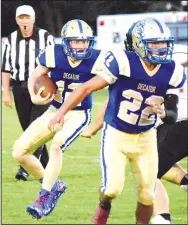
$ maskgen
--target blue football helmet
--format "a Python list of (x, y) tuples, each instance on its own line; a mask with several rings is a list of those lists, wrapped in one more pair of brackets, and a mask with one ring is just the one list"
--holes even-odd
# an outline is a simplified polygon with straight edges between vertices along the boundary
[[(61, 32), (62, 42), (63, 48), (66, 55), (78, 60), (81, 60), (86, 59), (91, 57), (94, 43), (94, 39), (93, 32), (89, 25), (84, 21), (79, 19), (73, 19), (75, 20), (71, 20), (64, 25)], [(70, 41), (72, 41), (73, 40), (87, 40), (89, 41), (89, 45), (87, 49), (79, 48), (72, 48), (70, 45)]]
[[(169, 62), (172, 60), (172, 56), (174, 45), (174, 38), (171, 34), (169, 29), (166, 25), (165, 23), (161, 22), (156, 19), (153, 18), (149, 18), (144, 20), (139, 20), (134, 26), (132, 32), (132, 46), (135, 53), (145, 61), (150, 63), (159, 64), (164, 64)], [(167, 47), (157, 48), (153, 48), (149, 47), (148, 43), (156, 43), (159, 42), (165, 42), (167, 43)]]
[(133, 23), (126, 34), (126, 39), (124, 41), (126, 51), (135, 51), (133, 50), (132, 41), (132, 33), (133, 29), (136, 24), (136, 23), (137, 22)]

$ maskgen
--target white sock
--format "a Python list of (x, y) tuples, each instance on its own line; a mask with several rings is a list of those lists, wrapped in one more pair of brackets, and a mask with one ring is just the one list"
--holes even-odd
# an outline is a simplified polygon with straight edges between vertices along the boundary
[(151, 219), (151, 223), (154, 224), (172, 224), (171, 221), (165, 219), (160, 215), (158, 215), (156, 216)]
[(180, 185), (180, 186), (184, 191), (188, 192), (188, 185)]

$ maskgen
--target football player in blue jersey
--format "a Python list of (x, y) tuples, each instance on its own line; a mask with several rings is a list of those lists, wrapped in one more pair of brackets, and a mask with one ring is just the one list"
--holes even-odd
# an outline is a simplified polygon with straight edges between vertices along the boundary
[[(63, 153), (72, 142), (77, 138), (84, 127), (90, 123), (92, 103), (92, 95), (90, 94), (85, 98), (66, 115), (64, 127), (60, 129), (56, 126), (56, 130), (52, 132), (48, 128), (49, 123), (70, 93), (80, 85), (93, 77), (101, 64), (102, 51), (93, 49), (94, 40), (93, 31), (87, 23), (79, 19), (75, 19), (68, 22), (63, 26), (61, 34), (62, 38), (62, 44), (47, 47), (43, 53), (37, 57), (37, 61), (38, 65), (29, 79), (28, 86), (32, 101), (36, 104), (45, 104), (51, 102), (51, 104), (47, 111), (40, 117), (32, 123), (29, 127), (20, 137), (15, 143), (13, 147), (13, 156), (30, 174), (34, 176), (42, 182), (42, 187), (38, 196), (37, 200), (27, 207), (27, 212), (37, 219), (50, 214), (55, 207), (60, 196), (66, 190), (66, 185), (63, 181), (57, 180), (61, 170), (62, 166)], [(46, 76), (49, 72), (52, 80), (56, 83), (57, 89), (55, 96), (42, 98), (40, 95), (44, 88), (42, 86), (36, 95), (34, 92), (34, 85), (37, 77)], [(50, 140), (52, 140), (52, 144), (50, 150), (50, 157), (49, 162), (45, 170), (43, 168), (39, 160), (34, 157), (31, 153), (35, 151), (37, 147)]]
[[(183, 190), (188, 191), (188, 174), (179, 164), (175, 163), (188, 156), (188, 140), (187, 131), (188, 127), (187, 114), (184, 109), (178, 106), (178, 122), (174, 124), (175, 123), (164, 123), (160, 124), (157, 128), (157, 138), (158, 146), (159, 160), (158, 179), (156, 183), (155, 193), (156, 197), (154, 203), (154, 210), (153, 215), (155, 216), (151, 219), (152, 224), (172, 224), (170, 213), (169, 204), (169, 200), (167, 192), (164, 186), (159, 179), (161, 178), (180, 186)], [(97, 113), (96, 120), (92, 122), (89, 126), (85, 127), (80, 134), (81, 137), (90, 138), (98, 132), (102, 128), (104, 115), (108, 100), (103, 103)], [(180, 103), (183, 99), (178, 97), (178, 93), (172, 95), (165, 103), (165, 108), (169, 113), (173, 113), (173, 111), (176, 111), (176, 103), (178, 98)], [(130, 28), (126, 34), (125, 47), (127, 51), (134, 51), (132, 47), (132, 31), (136, 23), (134, 23)], [(183, 101), (181, 105), (183, 107)], [(179, 140), (178, 142), (175, 140)]]
[[(154, 216), (151, 220), (152, 224), (168, 224), (172, 223), (170, 213), (169, 200), (167, 192), (164, 186), (160, 180), (161, 178), (168, 181), (180, 186), (183, 190), (188, 191), (188, 176), (187, 171), (180, 166), (177, 162), (188, 156), (188, 144), (187, 127), (188, 129), (187, 112), (179, 106), (183, 106), (185, 102), (182, 98), (179, 98), (178, 117), (178, 122), (174, 124), (175, 123), (161, 123), (157, 128), (157, 137), (159, 160), (158, 179), (156, 183), (156, 188), (155, 190), (156, 194), (156, 198), (154, 204)], [(134, 23), (130, 28), (126, 34), (125, 47), (127, 51), (134, 51), (132, 44), (132, 31), (136, 23)], [(170, 101), (165, 103), (165, 110), (169, 110), (176, 106), (176, 100), (178, 96), (179, 92), (171, 95)], [(83, 136), (85, 135), (89, 137), (90, 132), (92, 136), (92, 132), (96, 133), (98, 128), (91, 124), (89, 126), (82, 135)], [(175, 140), (179, 140), (178, 142)]]
[(124, 186), (126, 162), (130, 161), (132, 170), (137, 182), (137, 197), (136, 224), (148, 224), (153, 212), (154, 190), (157, 177), (158, 167), (158, 161), (157, 142), (155, 124), (158, 116), (164, 120), (169, 121), (176, 121), (177, 113), (177, 106), (173, 113), (164, 110), (162, 104), (169, 98), (171, 98), (171, 90), (182, 87), (186, 79), (182, 66), (172, 60), (172, 56), (174, 41), (169, 29), (164, 23), (152, 18), (139, 21), (133, 29), (133, 44), (134, 52), (127, 52), (121, 49), (115, 49), (107, 52), (103, 60), (104, 64), (95, 77), (80, 86), (70, 95), (57, 112), (55, 117), (50, 120), (49, 129), (54, 131), (56, 124), (63, 128), (67, 113), (88, 95), (93, 92), (103, 88), (109, 85), (109, 99), (105, 113), (101, 141), (101, 159), (102, 181), (100, 189), (100, 201), (96, 211), (92, 218), (92, 224), (106, 224), (111, 210), (111, 201), (120, 194)]

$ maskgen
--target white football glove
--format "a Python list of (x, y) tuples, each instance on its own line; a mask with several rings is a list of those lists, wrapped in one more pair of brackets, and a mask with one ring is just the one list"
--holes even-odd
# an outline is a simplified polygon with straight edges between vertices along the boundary
[(41, 97), (41, 95), (40, 95), (45, 88), (44, 86), (40, 88), (37, 94), (34, 94), (34, 92), (31, 96), (31, 101), (35, 104), (44, 105), (49, 103), (53, 100), (55, 95), (53, 94), (50, 98), (50, 93), (47, 93), (49, 94), (45, 97)]

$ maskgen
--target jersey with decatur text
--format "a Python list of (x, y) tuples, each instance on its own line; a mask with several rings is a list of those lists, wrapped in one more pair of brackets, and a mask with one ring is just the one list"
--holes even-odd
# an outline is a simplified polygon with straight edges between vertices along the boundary
[(170, 94), (170, 90), (182, 87), (185, 81), (186, 77), (182, 66), (173, 61), (169, 63), (156, 65), (156, 66), (151, 72), (147, 69), (143, 61), (133, 52), (127, 52), (121, 49), (117, 50), (108, 51), (105, 57), (103, 66), (101, 70), (98, 74), (108, 81), (109, 85), (109, 100), (105, 114), (104, 119), (105, 122), (118, 130), (129, 133), (138, 133), (146, 131), (155, 126), (157, 115), (152, 112), (152, 108), (147, 104), (151, 100), (159, 104), (163, 103), (166, 94)]
[[(60, 108), (60, 107), (73, 90), (83, 83), (87, 81), (93, 77), (101, 64), (102, 51), (93, 49), (92, 52), (92, 56), (89, 58), (81, 61), (77, 61), (74, 65), (68, 58), (64, 52), (62, 45), (58, 44), (52, 46), (47, 46), (45, 50), (37, 59), (37, 64), (44, 66), (50, 70), (50, 75), (51, 79), (55, 82), (57, 86), (57, 90), (54, 99), (51, 104), (56, 108)], [(73, 110), (86, 110), (92, 108), (92, 95), (87, 96), (80, 104), (76, 106)]]

